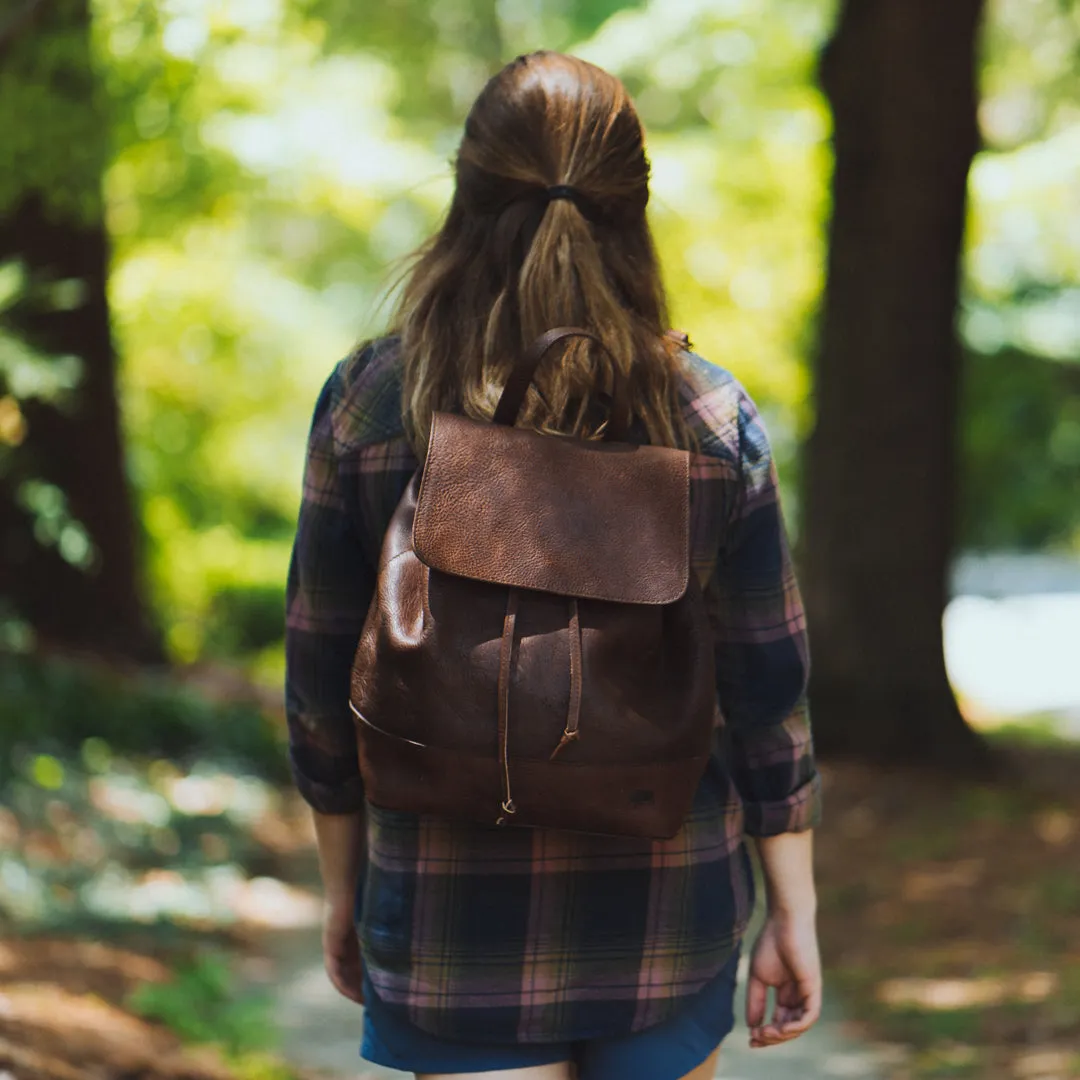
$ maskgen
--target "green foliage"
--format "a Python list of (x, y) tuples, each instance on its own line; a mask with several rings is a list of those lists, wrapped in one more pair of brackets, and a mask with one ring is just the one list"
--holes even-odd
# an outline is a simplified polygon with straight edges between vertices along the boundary
[(249, 587), (230, 585), (215, 593), (211, 606), (211, 627), (207, 634), (208, 649), (216, 655), (241, 657), (266, 648), (282, 640), (284, 614), (280, 586), (257, 585)]
[[(49, 357), (36, 350), (9, 326), (22, 308), (32, 305), (40, 311), (51, 312), (66, 311), (82, 302), (82, 283), (75, 281), (45, 283), (29, 281), (24, 265), (18, 260), (10, 259), (0, 263), (0, 387), (18, 402), (39, 399), (60, 405), (69, 404), (82, 376), (82, 362), (75, 356)], [(8, 447), (17, 446), (22, 438), (13, 438), (9, 431), (6, 437), (0, 436), (5, 453)]]
[(1047, 873), (1040, 882), (1040, 906), (1056, 914), (1067, 915), (1080, 915), (1080, 880), (1075, 873), (1063, 869)]
[[(22, 448), (29, 428), (24, 412), (27, 402), (43, 401), (62, 409), (74, 408), (83, 375), (83, 361), (74, 355), (48, 355), (27, 342), (12, 325), (28, 310), (36, 311), (38, 318), (73, 309), (83, 303), (84, 284), (80, 281), (33, 280), (21, 262), (13, 259), (0, 263), (0, 479), (14, 486), (14, 501), (32, 519), (34, 537), (40, 545), (56, 548), (65, 562), (87, 573), (99, 567), (99, 553), (84, 525), (71, 514), (66, 494), (53, 484), (34, 478), (32, 461)], [(10, 619), (0, 612), (0, 648), (18, 646), (5, 631)]]
[[(71, 662), (0, 654), (0, 788), (17, 760), (28, 756), (37, 763), (45, 753), (62, 757), (91, 737), (115, 753), (191, 761), (203, 758), (248, 769), (271, 779), (287, 779), (286, 762), (281, 733), (256, 705), (242, 701), (218, 703), (165, 677), (145, 673), (131, 677), (106, 669)], [(47, 763), (40, 766), (49, 775), (56, 774)]]
[(272, 997), (268, 994), (239, 996), (234, 990), (228, 957), (223, 954), (205, 951), (175, 972), (168, 983), (145, 983), (134, 990), (125, 1003), (133, 1012), (171, 1028), (185, 1042), (197, 1044), (211, 1043), (220, 1049), (230, 1072), (240, 1080), (295, 1080), (295, 1071), (269, 1052), (280, 1040), (272, 1015)]
[(1033, 795), (1021, 789), (1010, 787), (968, 786), (957, 792), (956, 809), (961, 821), (976, 821), (1001, 825), (1019, 825), (1026, 822), (1038, 804)]
[(1043, 141), (1075, 125), (1075, 109), (1080, 103), (1080, 88), (1075, 77), (1076, 56), (1080, 50), (1080, 7), (1072, 0), (989, 0), (986, 30), (984, 34), (981, 79), (983, 133), (993, 150), (1004, 151)]
[(35, 539), (43, 546), (56, 548), (67, 563), (84, 571), (92, 570), (99, 562), (99, 554), (85, 527), (70, 514), (65, 493), (54, 485), (38, 480), (28, 480), (19, 485), (16, 502), (33, 518)]
[(978, 1043), (984, 1019), (984, 1012), (976, 1008), (961, 1008), (945, 1010), (904, 1009), (896, 1009), (889, 1019), (889, 1034), (900, 1041), (923, 1047), (940, 1042), (959, 1042), (967, 1044)]
[(1080, 99), (1074, 63), (1080, 49), (1080, 6), (1055, 0), (992, 0), (983, 43), (981, 126), (986, 148), (975, 161), (970, 184), (971, 201), (961, 327), (970, 350), (963, 399), (965, 461), (960, 540), (968, 546), (1029, 549), (1047, 546), (1080, 549), (1080, 512), (1073, 494), (1080, 486), (1080, 323), (1080, 251), (1074, 239), (1078, 221), (1074, 193), (1080, 177), (1080, 149), (1075, 118)]
[(889, 846), (889, 852), (892, 857), (901, 862), (911, 862), (921, 860), (931, 861), (957, 858), (957, 838), (951, 829), (938, 827), (910, 833), (893, 838)]
[(274, 1056), (258, 1051), (249, 1051), (228, 1057), (229, 1068), (239, 1080), (297, 1080), (298, 1073), (284, 1062)]
[(1064, 546), (1080, 535), (1080, 500), (1063, 498), (1063, 494), (1080, 489), (1080, 368), (1010, 349), (989, 355), (971, 354), (968, 359), (964, 395), (966, 473), (962, 496), (961, 532), (968, 545), (988, 549), (1032, 549), (1055, 543)]
[(32, 627), (18, 614), (11, 605), (0, 598), (0, 652), (18, 656), (32, 651), (35, 639)]
[(13, 38), (0, 65), (0, 189), (0, 217), (31, 192), (40, 196), (54, 215), (88, 223), (101, 217), (100, 183), (108, 152), (108, 128), (102, 124), (103, 102), (97, 88), (87, 30), (89, 19), (85, 0), (53, 0), (47, 12)]
[(996, 724), (984, 732), (987, 738), (1004, 749), (1010, 746), (1033, 747), (1068, 748), (1072, 743), (1067, 734), (1061, 716), (1053, 714), (1022, 715), (1003, 724)]
[(130, 1010), (146, 1018), (164, 1023), (186, 1042), (198, 1044), (215, 1043), (223, 1047), (228, 1054), (238, 1056), (272, 1047), (276, 1040), (276, 1030), (271, 1017), (270, 995), (237, 997), (233, 989), (233, 981), (228, 956), (206, 950), (178, 969), (170, 981), (163, 983), (144, 983), (131, 993), (125, 1003)]

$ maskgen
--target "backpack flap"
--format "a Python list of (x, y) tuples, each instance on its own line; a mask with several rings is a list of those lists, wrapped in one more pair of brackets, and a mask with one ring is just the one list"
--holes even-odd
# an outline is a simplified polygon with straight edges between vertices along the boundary
[(511, 587), (610, 602), (655, 605), (673, 604), (685, 594), (689, 583), (690, 454), (670, 448), (584, 440), (480, 422), (450, 413), (435, 413), (413, 524), (413, 543), (417, 557), (430, 568), (451, 575)]

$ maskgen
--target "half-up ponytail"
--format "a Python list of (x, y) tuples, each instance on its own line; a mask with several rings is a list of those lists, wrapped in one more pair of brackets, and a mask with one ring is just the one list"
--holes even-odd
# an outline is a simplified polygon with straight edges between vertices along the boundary
[[(471, 109), (458, 157), (455, 195), (444, 225), (422, 252), (406, 281), (397, 321), (405, 363), (404, 407), (406, 427), (413, 445), (423, 452), (433, 410), (453, 410), (489, 419), (511, 366), (533, 339), (554, 326), (579, 324), (597, 333), (625, 369), (634, 413), (654, 444), (686, 445), (686, 432), (677, 401), (675, 347), (665, 338), (666, 308), (654, 249), (646, 221), (648, 170), (640, 121), (621, 82), (591, 64), (558, 54), (539, 53), (518, 59), (492, 79)], [(543, 365), (525, 405), (521, 420), (539, 429), (594, 436), (602, 432), (605, 416), (596, 406), (595, 388), (610, 385), (612, 374), (603, 352), (583, 340), (569, 344), (560, 362)]]

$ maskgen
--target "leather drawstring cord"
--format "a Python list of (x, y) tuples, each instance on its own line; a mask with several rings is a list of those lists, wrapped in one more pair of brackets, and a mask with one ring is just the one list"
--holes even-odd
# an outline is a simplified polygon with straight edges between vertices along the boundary
[(562, 738), (548, 760), (554, 761), (561, 751), (568, 745), (579, 738), (579, 728), (582, 693), (582, 643), (578, 600), (572, 597), (569, 602), (570, 614), (569, 628), (570, 668), (570, 701), (567, 722)]
[(510, 678), (518, 602), (518, 591), (512, 588), (509, 592), (501, 641), (498, 686), (498, 732), (499, 754), (502, 768), (503, 798), (501, 806), (503, 813), (497, 820), (496, 824), (505, 825), (508, 817), (516, 813), (516, 807), (513, 801), (510, 783), (508, 735)]
[[(512, 588), (509, 592), (500, 647), (500, 658), (498, 688), (498, 750), (502, 772), (502, 813), (495, 823), (504, 826), (517, 810), (512, 796), (509, 763), (509, 701), (512, 661), (518, 605), (518, 591)], [(569, 605), (570, 699), (566, 726), (560, 741), (548, 760), (553, 761), (567, 745), (578, 740), (582, 695), (582, 641), (579, 608), (577, 598), (570, 598)]]

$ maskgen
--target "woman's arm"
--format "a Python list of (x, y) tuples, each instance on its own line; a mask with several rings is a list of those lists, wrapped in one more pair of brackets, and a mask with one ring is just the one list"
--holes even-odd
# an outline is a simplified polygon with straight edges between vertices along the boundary
[(812, 861), (812, 831), (798, 832), (758, 838), (756, 845), (765, 879), (768, 914), (785, 917), (802, 916), (812, 919), (816, 916), (817, 903)]
[(286, 585), (285, 646), (285, 700), (291, 772), (300, 794), (316, 813), (347, 816), (364, 807), (364, 791), (358, 763), (355, 725), (349, 707), (351, 664), (375, 586), (375, 574), (369, 564), (350, 507), (348, 485), (339, 472), (333, 430), (333, 411), (344, 390), (344, 366), (339, 364), (325, 384), (316, 404), (308, 441), (301, 503)]
[[(817, 901), (812, 866), (812, 831), (758, 838), (756, 844), (765, 879), (767, 902), (766, 921), (752, 951), (747, 993), (746, 1019), (751, 1032), (751, 1046), (756, 1048), (772, 1045), (795, 1038), (810, 1028), (820, 1016), (822, 997), (822, 977), (816, 930)], [(776, 992), (772, 1018), (768, 1017), (768, 991), (771, 986)]]
[[(744, 831), (757, 845), (765, 875), (768, 910), (765, 926), (752, 952), (747, 1008), (752, 1046), (767, 1046), (799, 1035), (816, 1020), (820, 1010), (821, 980), (815, 927), (816, 903), (812, 865), (812, 829), (820, 815), (820, 781), (814, 759), (806, 691), (809, 672), (809, 655), (805, 619), (783, 521), (775, 467), (765, 430), (750, 398), (741, 391), (738, 420), (740, 481), (709, 597), (714, 635), (719, 699), (725, 722), (723, 755), (744, 807)], [(777, 990), (771, 1019), (766, 1023), (768, 987)]]
[(320, 870), (323, 883), (325, 903), (322, 938), (324, 965), (331, 982), (342, 995), (363, 1005), (362, 966), (354, 920), (356, 886), (364, 851), (364, 812), (328, 815), (313, 810)]
[(725, 761), (744, 805), (746, 835), (757, 838), (811, 829), (820, 815), (820, 782), (814, 758), (807, 693), (810, 659), (805, 615), (786, 536), (776, 471), (767, 434), (752, 400), (741, 390), (737, 424), (739, 444), (738, 483), (712, 582), (706, 592), (714, 641), (719, 702), (726, 725), (723, 735)]
[(354, 909), (356, 887), (364, 853), (364, 811), (347, 814), (324, 814), (312, 810), (317, 842), (319, 867), (323, 884), (324, 898), (327, 908), (337, 912), (346, 912), (351, 920)]
[(297, 789), (312, 809), (325, 899), (323, 941), (326, 970), (337, 990), (353, 1000), (362, 1001), (359, 950), (354, 925), (354, 897), (364, 846), (364, 791), (358, 763), (354, 723), (348, 707), (352, 659), (374, 587), (374, 574), (365, 556), (350, 507), (347, 487), (338, 472), (333, 429), (333, 410), (343, 391), (344, 365), (339, 365), (326, 383), (316, 404), (308, 442), (302, 501), (287, 582), (286, 639), (286, 713), (289, 735), (289, 759)]

